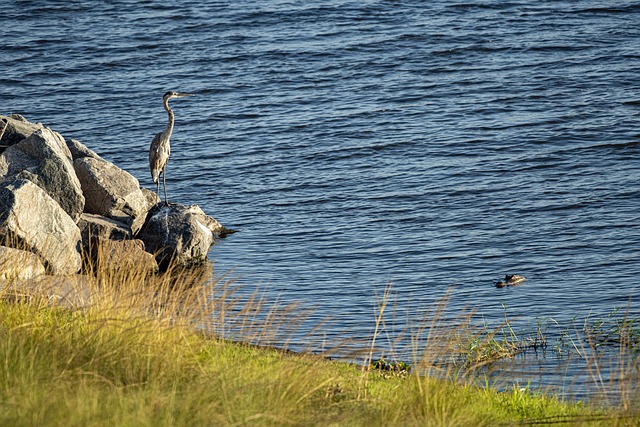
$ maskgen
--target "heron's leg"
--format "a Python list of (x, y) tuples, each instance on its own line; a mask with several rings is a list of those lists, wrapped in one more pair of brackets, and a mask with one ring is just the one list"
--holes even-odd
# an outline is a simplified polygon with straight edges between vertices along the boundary
[(166, 174), (164, 168), (162, 172), (163, 180), (163, 184), (165, 199), (165, 205), (169, 205), (168, 203), (166, 189), (166, 178), (165, 180)]

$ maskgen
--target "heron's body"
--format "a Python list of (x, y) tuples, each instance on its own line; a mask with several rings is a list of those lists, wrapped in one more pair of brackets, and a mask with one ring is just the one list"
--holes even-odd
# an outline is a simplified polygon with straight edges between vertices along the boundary
[(151, 142), (149, 154), (149, 163), (153, 182), (157, 184), (157, 192), (159, 197), (160, 174), (163, 178), (163, 185), (165, 197), (165, 203), (168, 204), (166, 192), (166, 182), (165, 173), (166, 165), (170, 156), (170, 138), (172, 134), (174, 125), (174, 114), (168, 104), (169, 99), (174, 98), (178, 98), (188, 96), (192, 96), (192, 94), (180, 93), (169, 91), (163, 97), (163, 101), (164, 107), (168, 114), (168, 123), (164, 130), (156, 135)]

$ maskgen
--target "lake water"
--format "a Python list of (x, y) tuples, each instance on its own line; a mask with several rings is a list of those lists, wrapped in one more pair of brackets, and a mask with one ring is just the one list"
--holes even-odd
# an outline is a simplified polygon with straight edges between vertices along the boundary
[[(231, 270), (238, 284), (262, 285), (269, 298), (316, 309), (313, 319), (333, 318), (322, 332), (327, 342), (372, 336), (376, 296), (390, 282), (399, 308), (398, 327), (451, 290), (449, 308), (454, 312), (473, 306), (488, 325), (499, 325), (505, 313), (525, 325), (547, 318), (564, 325), (575, 318), (604, 316), (617, 306), (640, 312), (640, 1), (450, 1), (412, 2), (400, 0), (342, 1), (7, 1), (0, 10), (0, 113), (21, 113), (87, 145), (136, 176), (145, 187), (153, 188), (147, 161), (149, 141), (167, 124), (161, 98), (166, 90), (193, 92), (197, 97), (170, 101), (177, 117), (167, 175), (169, 199), (174, 202), (197, 204), (226, 226), (241, 231), (218, 243), (209, 254), (219, 274)], [(529, 279), (520, 287), (497, 289), (492, 285), (507, 273), (518, 273)], [(540, 379), (559, 365), (545, 358)]]

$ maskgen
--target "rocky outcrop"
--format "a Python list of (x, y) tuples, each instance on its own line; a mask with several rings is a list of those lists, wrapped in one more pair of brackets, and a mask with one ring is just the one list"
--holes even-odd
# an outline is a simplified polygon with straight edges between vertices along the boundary
[(134, 235), (143, 224), (147, 210), (147, 200), (141, 190), (137, 179), (127, 172), (109, 162), (90, 157), (83, 157), (74, 161), (74, 167), (86, 199), (85, 208), (86, 212), (100, 215), (126, 222), (130, 225)]
[(6, 149), (0, 156), (0, 181), (17, 177), (30, 180), (40, 187), (60, 205), (74, 221), (78, 219), (84, 208), (85, 201), (80, 184), (74, 172), (70, 151), (61, 135), (47, 128), (38, 129), (28, 137)]
[(86, 213), (83, 213), (80, 218), (77, 224), (80, 230), (82, 239), (82, 247), (87, 250), (92, 239), (97, 238), (105, 240), (125, 240), (130, 239), (132, 235), (130, 227), (125, 223), (98, 215)]
[(80, 232), (74, 221), (67, 214), (45, 191), (30, 181), (22, 179), (17, 179), (10, 182), (6, 182), (0, 185), (0, 237), (5, 245), (9, 244), (13, 247), (27, 250), (36, 254), (43, 260), (47, 271), (51, 274), (72, 274), (78, 272), (81, 267), (81, 257), (79, 252), (80, 240)]
[(203, 262), (206, 258), (207, 253), (214, 242), (214, 238), (222, 233), (224, 229), (217, 221), (203, 212), (197, 205), (187, 206), (176, 204), (165, 205), (158, 204), (150, 210), (145, 223), (136, 237), (144, 241), (147, 251), (155, 254), (157, 262), (161, 267), (165, 267), (170, 261), (180, 266), (189, 266)]
[(44, 128), (44, 126), (39, 123), (35, 124), (28, 121), (25, 118), (18, 114), (14, 114), (10, 116), (0, 116), (0, 146), (6, 147), (11, 146), (21, 141), (29, 136), (38, 129)]
[(36, 254), (26, 251), (0, 246), (0, 279), (9, 280), (26, 280), (35, 278), (45, 274), (45, 268)]
[(164, 268), (172, 260), (181, 266), (191, 266), (205, 261), (208, 250), (217, 236), (227, 232), (216, 220), (206, 215), (198, 206), (164, 205), (153, 191), (141, 188), (135, 177), (106, 160), (77, 140), (63, 138), (60, 134), (40, 124), (30, 123), (20, 115), (0, 116), (0, 245), (8, 246), (0, 251), (0, 279), (18, 280), (31, 278), (45, 272), (49, 275), (72, 275), (81, 270), (82, 258), (103, 269), (142, 269), (148, 272), (156, 271), (160, 262)]

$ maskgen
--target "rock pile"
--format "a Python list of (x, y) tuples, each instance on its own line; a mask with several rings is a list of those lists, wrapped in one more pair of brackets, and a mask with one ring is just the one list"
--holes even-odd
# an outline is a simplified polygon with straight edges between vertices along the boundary
[(112, 258), (114, 263), (127, 259), (134, 265), (145, 265), (151, 270), (166, 266), (171, 262), (186, 266), (202, 263), (215, 238), (225, 234), (226, 230), (214, 219), (208, 216), (196, 205), (188, 206), (173, 204), (165, 206), (152, 191), (142, 188), (135, 177), (104, 159), (78, 141), (65, 139), (58, 133), (40, 124), (30, 123), (20, 115), (0, 116), (0, 279), (28, 279), (42, 274), (67, 275), (78, 273), (92, 248), (100, 245)]

